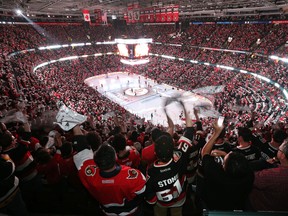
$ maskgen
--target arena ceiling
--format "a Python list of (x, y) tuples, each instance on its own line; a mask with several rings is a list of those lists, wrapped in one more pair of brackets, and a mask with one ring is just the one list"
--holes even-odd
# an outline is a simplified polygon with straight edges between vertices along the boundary
[(143, 7), (159, 6), (160, 7), (170, 5), (179, 5), (179, 13), (180, 17), (201, 17), (214, 16), (219, 17), (223, 16), (250, 15), (256, 15), (263, 14), (267, 15), (288, 13), (288, 0), (140, 0), (136, 1), (130, 0), (0, 0), (0, 11), (10, 11), (16, 8), (22, 9), (25, 13), (49, 15), (77, 15), (81, 16), (81, 12), (83, 8), (93, 11), (95, 9), (100, 9), (107, 12), (108, 16), (115, 15), (122, 18), (124, 13), (127, 9), (128, 3), (138, 2), (142, 8)]

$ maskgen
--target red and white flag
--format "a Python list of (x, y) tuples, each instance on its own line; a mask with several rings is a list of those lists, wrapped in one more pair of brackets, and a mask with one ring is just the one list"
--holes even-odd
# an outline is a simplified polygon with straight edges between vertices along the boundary
[(90, 15), (89, 10), (85, 9), (82, 10), (82, 11), (84, 19), (84, 21), (90, 22), (91, 20), (90, 19)]

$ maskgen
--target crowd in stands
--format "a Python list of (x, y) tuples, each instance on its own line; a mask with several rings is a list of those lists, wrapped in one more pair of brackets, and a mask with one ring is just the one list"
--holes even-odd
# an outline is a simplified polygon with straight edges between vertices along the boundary
[[(287, 100), (277, 87), (253, 77), (215, 67), (161, 58), (153, 56), (148, 64), (139, 66), (129, 66), (121, 64), (118, 55), (105, 55), (58, 62), (40, 68), (33, 72), (33, 68), (41, 63), (69, 56), (113, 52), (118, 52), (115, 45), (96, 45), (26, 52), (10, 56), (14, 52), (46, 45), (104, 41), (124, 36), (135, 38), (141, 36), (150, 37), (162, 43), (178, 43), (182, 46), (172, 46), (155, 44), (151, 44), (151, 52), (240, 68), (267, 77), (288, 89), (287, 74), (287, 64), (270, 60), (265, 56), (232, 53), (199, 49), (191, 46), (234, 49), (255, 52), (285, 56), (285, 43), (287, 39), (287, 24), (250, 24), (246, 25), (194, 25), (179, 34), (173, 26), (139, 26), (134, 30), (132, 25), (118, 31), (111, 26), (91, 27), (62, 25), (56, 26), (1, 25), (0, 72), (0, 109), (1, 125), (0, 129), (1, 169), (5, 170), (0, 176), (0, 184), (5, 186), (6, 190), (0, 189), (0, 211), (17, 215), (28, 215), (27, 209), (32, 212), (53, 211), (46, 206), (48, 197), (56, 197), (53, 204), (55, 212), (74, 211), (80, 214), (87, 205), (92, 212), (104, 212), (108, 215), (117, 214), (123, 211), (139, 215), (144, 197), (149, 204), (154, 206), (154, 212), (164, 216), (167, 209), (172, 209), (170, 215), (181, 215), (183, 205), (190, 205), (200, 213), (204, 208), (213, 210), (288, 211), (284, 201), (287, 201), (288, 127), (288, 113)], [(109, 73), (116, 71), (126, 71), (130, 73), (140, 74), (159, 83), (165, 83), (189, 91), (208, 86), (224, 86), (223, 91), (204, 94), (213, 102), (214, 108), (225, 117), (224, 126), (215, 124), (215, 119), (208, 117), (199, 117), (199, 111), (193, 110), (196, 124), (192, 124), (191, 116), (184, 104), (176, 98), (167, 103), (177, 102), (182, 105), (185, 116), (185, 125), (175, 125), (167, 115), (168, 128), (146, 122), (126, 110), (83, 82), (88, 77)], [(95, 193), (114, 193), (118, 187), (100, 190), (89, 178), (94, 178), (96, 172), (98, 177), (108, 181), (119, 175), (121, 169), (128, 170), (129, 178), (133, 178), (133, 183), (126, 182), (125, 191), (117, 197), (117, 202), (126, 208), (110, 205), (114, 201), (101, 197)], [(72, 110), (88, 117), (82, 128), (78, 125), (67, 131), (60, 127), (52, 124), (59, 109), (59, 99)], [(160, 179), (161, 166), (174, 170), (164, 179)], [(239, 186), (237, 203), (228, 202), (233, 198), (231, 191), (236, 190), (235, 184)], [(185, 203), (185, 197), (192, 194), (195, 198), (194, 202)], [(186, 193), (186, 176), (192, 175), (190, 184)], [(104, 114), (115, 112), (115, 117), (104, 119)], [(186, 164), (189, 151), (196, 153), (189, 159), (190, 165)], [(273, 185), (272, 193), (264, 188), (268, 183)], [(273, 194), (273, 199), (266, 203), (268, 193)], [(65, 196), (78, 194), (73, 201)], [(242, 165), (233, 169), (233, 161)], [(214, 195), (223, 192), (222, 199)], [(72, 207), (61, 210), (63, 204)], [(228, 43), (228, 37), (233, 37), (232, 41)], [(220, 148), (225, 141), (227, 147)], [(211, 168), (219, 172), (210, 173)], [(228, 183), (232, 178), (235, 185)], [(255, 43), (259, 37), (261, 44)], [(157, 187), (154, 181), (161, 182)], [(234, 177), (238, 178), (244, 181), (236, 181)], [(255, 202), (256, 196), (262, 198)], [(129, 155), (134, 157), (133, 163)]]

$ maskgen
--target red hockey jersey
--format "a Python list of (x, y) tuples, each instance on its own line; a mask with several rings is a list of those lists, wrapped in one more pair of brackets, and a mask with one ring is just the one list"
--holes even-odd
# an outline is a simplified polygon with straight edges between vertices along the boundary
[(134, 168), (138, 168), (138, 167), (140, 163), (140, 155), (138, 151), (133, 147), (129, 146), (126, 146), (127, 152), (126, 154), (121, 157), (118, 154), (117, 163), (124, 165)]
[(139, 204), (141, 201), (140, 197), (144, 194), (146, 180), (143, 174), (138, 170), (127, 166), (121, 165), (117, 165), (117, 167), (114, 171), (110, 172), (101, 172), (99, 168), (96, 165), (93, 159), (93, 154), (92, 150), (85, 149), (77, 153), (73, 158), (75, 164), (78, 170), (81, 181), (94, 198), (100, 203), (100, 206), (105, 214), (106, 215), (130, 215), (137, 211)]

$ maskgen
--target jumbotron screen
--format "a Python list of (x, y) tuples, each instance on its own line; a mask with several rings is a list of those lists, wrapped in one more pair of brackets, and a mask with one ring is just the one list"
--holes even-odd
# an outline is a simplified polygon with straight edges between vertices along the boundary
[(117, 44), (118, 50), (118, 55), (122, 57), (121, 62), (127, 64), (141, 64), (149, 62), (148, 55), (149, 57), (149, 45), (152, 41), (152, 39), (148, 39), (144, 38), (146, 39), (114, 39)]
[(119, 53), (120, 56), (124, 57), (128, 57), (129, 59), (129, 55), (128, 46), (125, 44), (117, 44), (118, 49)]
[(117, 44), (118, 49), (119, 53), (120, 56), (130, 58), (130, 59), (146, 57), (149, 55), (149, 49), (148, 44)]

